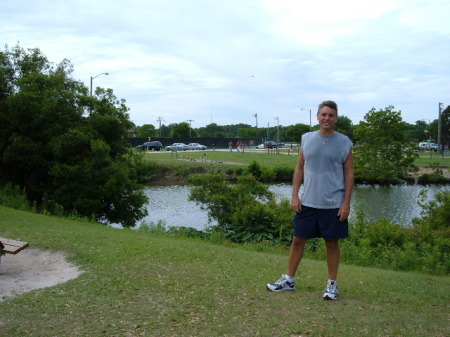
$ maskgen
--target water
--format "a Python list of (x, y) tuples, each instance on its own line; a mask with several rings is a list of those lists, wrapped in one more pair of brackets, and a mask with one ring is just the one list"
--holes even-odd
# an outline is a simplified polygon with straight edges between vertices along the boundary
[[(423, 189), (428, 189), (428, 200), (432, 199), (436, 193), (450, 187), (448, 186), (433, 186), (407, 185), (385, 186), (357, 185), (354, 190), (352, 201), (352, 210), (350, 216), (354, 215), (355, 207), (363, 208), (367, 219), (374, 221), (383, 217), (400, 225), (407, 226), (411, 224), (411, 220), (415, 217), (420, 217), (421, 207), (417, 204), (419, 192)], [(142, 220), (148, 223), (156, 223), (161, 220), (168, 226), (184, 226), (203, 230), (209, 225), (216, 225), (217, 223), (208, 219), (207, 212), (202, 210), (195, 202), (188, 200), (192, 186), (187, 185), (168, 185), (164, 186), (146, 186), (145, 193), (149, 198), (148, 211), (149, 215)], [(291, 193), (291, 184), (272, 184), (269, 189), (276, 194), (278, 199), (283, 198), (290, 199)]]

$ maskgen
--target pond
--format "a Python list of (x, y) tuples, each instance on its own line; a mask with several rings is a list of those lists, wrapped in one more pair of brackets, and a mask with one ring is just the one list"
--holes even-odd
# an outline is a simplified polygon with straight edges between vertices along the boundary
[[(422, 209), (417, 203), (420, 191), (424, 189), (428, 190), (428, 200), (432, 199), (437, 192), (448, 189), (448, 185), (429, 186), (411, 185), (379, 186), (365, 185), (356, 185), (354, 191), (352, 201), (352, 211), (350, 217), (354, 216), (355, 208), (363, 209), (368, 220), (375, 221), (383, 217), (403, 226), (409, 226), (413, 217), (419, 217)], [(149, 224), (164, 221), (167, 226), (184, 226), (203, 230), (209, 225), (216, 225), (215, 221), (209, 221), (206, 211), (201, 210), (200, 206), (194, 202), (188, 200), (192, 186), (186, 185), (159, 185), (157, 186), (147, 186), (144, 191), (149, 198), (148, 211), (149, 215), (142, 220)], [(279, 199), (283, 198), (290, 199), (291, 189), (291, 184), (270, 184), (270, 190), (274, 192)]]

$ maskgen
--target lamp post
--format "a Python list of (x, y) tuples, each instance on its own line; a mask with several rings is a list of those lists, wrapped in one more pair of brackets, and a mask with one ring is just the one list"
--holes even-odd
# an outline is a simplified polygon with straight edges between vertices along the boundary
[(256, 129), (258, 129), (258, 121), (257, 116), (258, 116), (256, 112), (254, 115), (253, 113), (253, 117), (255, 117), (256, 125)]
[(103, 72), (105, 73), (101, 73), (93, 77), (91, 75), (90, 80), (90, 95), (92, 98), (92, 93), (93, 81), (94, 79), (102, 75), (109, 75), (109, 73), (107, 72)]
[(311, 116), (311, 109), (301, 108), (301, 112), (303, 110), (309, 111), (310, 115), (310, 133), (312, 131)]
[(441, 150), (441, 117), (442, 113), (443, 103), (439, 103), (439, 107), (438, 122), (438, 151), (441, 152), (443, 158), (444, 153), (444, 149), (442, 148)]
[(187, 120), (188, 123), (189, 121), (189, 138), (191, 138), (191, 123), (195, 120)]
[(277, 143), (278, 143), (280, 142), (279, 137), (279, 117), (278, 117), (273, 118), (277, 121)]

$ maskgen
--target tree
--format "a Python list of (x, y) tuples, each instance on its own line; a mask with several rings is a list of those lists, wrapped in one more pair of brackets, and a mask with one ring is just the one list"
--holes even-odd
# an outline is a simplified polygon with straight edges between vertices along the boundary
[(97, 88), (92, 98), (88, 94), (88, 88), (71, 77), (73, 67), (67, 59), (55, 66), (37, 49), (24, 50), (18, 46), (10, 50), (6, 47), (0, 54), (0, 84), (9, 94), (0, 98), (0, 121), (2, 125), (0, 141), (0, 184), (12, 184), (20, 187), (27, 199), (42, 208), (62, 207), (65, 212), (75, 212), (79, 215), (103, 221), (117, 222), (127, 227), (131, 227), (146, 214), (145, 204), (147, 200), (140, 186), (136, 183), (133, 163), (128, 156), (127, 131), (131, 125), (124, 100), (118, 100), (111, 89), (106, 90)]
[(303, 134), (309, 132), (310, 130), (310, 126), (308, 125), (299, 123), (292, 126), (288, 126), (286, 129), (286, 137), (290, 140), (295, 142), (299, 144), (301, 143), (301, 138)]
[(175, 124), (174, 123), (173, 130), (173, 137), (188, 138), (193, 138), (197, 137), (195, 130), (191, 129), (191, 128), (189, 124), (185, 122), (181, 122), (183, 123)]
[(204, 137), (208, 137), (213, 138), (218, 137), (218, 135), (220, 132), (223, 138), (223, 127), (221, 126), (219, 126), (215, 123), (210, 123), (212, 124), (208, 124), (205, 128), (203, 128), (201, 132), (203, 138)]
[(353, 128), (351, 119), (343, 115), (339, 115), (338, 118), (335, 128), (336, 131), (346, 135), (351, 139), (353, 139)]
[(414, 125), (408, 124), (406, 125), (407, 131), (408, 136), (412, 138), (417, 143), (422, 141), (427, 140), (428, 136), (426, 131), (428, 126), (426, 122), (422, 120), (418, 120), (420, 121), (416, 121)]
[(158, 135), (158, 133), (154, 125), (150, 124), (144, 124), (138, 128), (138, 137), (144, 138), (148, 138), (157, 137)]
[(237, 136), (242, 138), (249, 137), (247, 138), (254, 137), (255, 137), (257, 133), (255, 128), (240, 128), (239, 130), (238, 128)]
[(416, 147), (407, 136), (406, 131), (406, 125), (402, 120), (400, 112), (394, 111), (394, 106), (390, 106), (383, 110), (376, 111), (374, 108), (365, 115), (364, 120), (355, 129), (354, 135), (359, 144), (354, 148), (355, 154), (355, 177), (358, 179), (367, 180), (373, 182), (396, 182), (399, 178), (403, 178), (410, 172), (418, 169), (412, 164), (417, 156)]

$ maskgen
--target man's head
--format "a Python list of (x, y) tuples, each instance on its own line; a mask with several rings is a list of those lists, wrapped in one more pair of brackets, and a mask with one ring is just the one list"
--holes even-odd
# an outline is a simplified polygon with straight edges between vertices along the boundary
[(337, 104), (333, 101), (325, 101), (320, 104), (318, 109), (317, 118), (321, 132), (325, 134), (332, 133), (335, 126), (337, 122), (338, 117), (337, 116)]
[(320, 113), (321, 108), (326, 107), (328, 107), (335, 110), (336, 112), (336, 117), (338, 114), (338, 109), (337, 104), (333, 101), (329, 100), (327, 101), (323, 101), (320, 105), (319, 103), (317, 115)]

